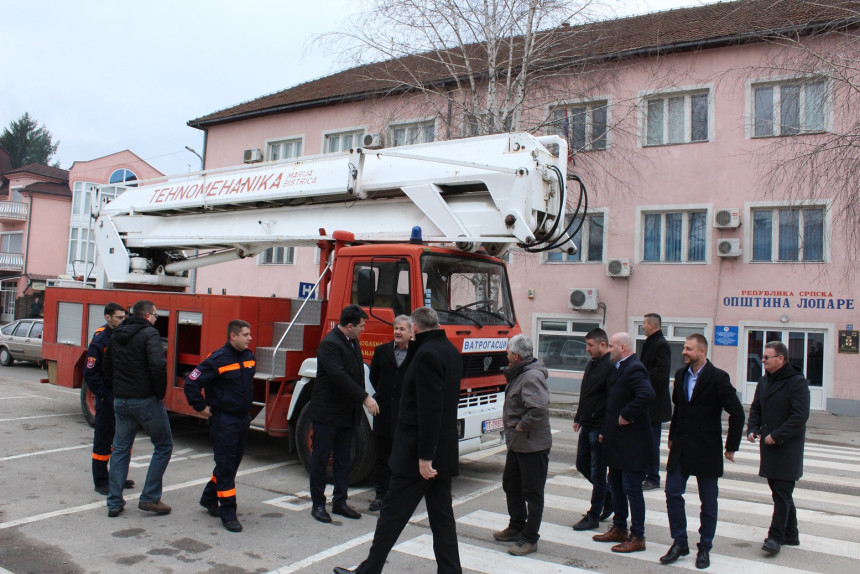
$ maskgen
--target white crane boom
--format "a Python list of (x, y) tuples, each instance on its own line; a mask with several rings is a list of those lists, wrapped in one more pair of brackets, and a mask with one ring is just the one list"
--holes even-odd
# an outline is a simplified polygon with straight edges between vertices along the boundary
[[(349, 230), (357, 241), (408, 241), (413, 226), (421, 226), (425, 242), (455, 242), (466, 249), (486, 245), (499, 252), (510, 242), (534, 247), (553, 244), (570, 253), (577, 249), (564, 231), (567, 143), (557, 136), (536, 137), (523, 133), (511, 133), (375, 150), (357, 149), (347, 153), (203, 172), (130, 188), (98, 210), (95, 233), (102, 274), (109, 282), (183, 286), (189, 281), (183, 274), (188, 269), (218, 262), (252, 256), (274, 246), (316, 245), (322, 230)], [(192, 250), (210, 252), (191, 258), (185, 253)]]

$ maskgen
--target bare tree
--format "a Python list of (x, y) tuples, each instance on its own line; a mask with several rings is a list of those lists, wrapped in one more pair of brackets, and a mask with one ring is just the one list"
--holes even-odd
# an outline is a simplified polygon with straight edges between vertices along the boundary
[[(759, 154), (763, 190), (768, 194), (798, 202), (830, 204), (834, 226), (845, 246), (857, 246), (860, 242), (860, 2), (853, 0), (802, 0), (808, 8), (828, 13), (826, 22), (815, 27), (801, 26), (765, 37), (783, 55), (755, 68), (755, 73), (762, 77), (790, 78), (790, 84), (782, 83), (779, 108), (773, 107), (770, 121), (761, 118), (760, 108), (755, 110), (755, 125), (750, 126), (754, 135), (774, 136)], [(848, 258), (844, 270), (847, 278), (860, 269), (860, 251), (848, 247)], [(832, 109), (832, 119), (825, 113)]]

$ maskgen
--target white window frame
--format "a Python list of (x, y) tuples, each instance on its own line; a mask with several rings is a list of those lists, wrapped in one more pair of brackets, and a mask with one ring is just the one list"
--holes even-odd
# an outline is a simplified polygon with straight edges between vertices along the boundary
[[(10, 232), (0, 232), (0, 252), (6, 253), (23, 254), (24, 245), (23, 244), (23, 231), (14, 231)], [(14, 236), (18, 236), (20, 244), (20, 251), (8, 251), (2, 248), (2, 242), (6, 240), (7, 237), (11, 237)]]
[[(595, 312), (593, 313), (578, 313), (574, 314), (546, 313), (534, 314), (532, 317), (532, 333), (534, 334), (535, 356), (539, 356), (540, 338), (541, 334), (548, 335), (566, 335), (570, 337), (582, 337), (584, 343), (584, 337), (587, 331), (572, 331), (572, 323), (594, 323), (601, 328), (605, 327), (603, 314)], [(564, 332), (558, 331), (540, 331), (541, 321), (568, 321), (568, 330)], [(582, 369), (574, 369), (560, 368), (556, 366), (547, 366), (548, 369), (564, 373), (577, 374), (581, 374), (584, 369), (584, 364)]]
[[(291, 265), (295, 265), (295, 247), (289, 246), (279, 246), (277, 247), (272, 247), (261, 253), (257, 257), (257, 262), (258, 266), (268, 266)], [(283, 250), (280, 257), (276, 261), (276, 256), (277, 250)], [(266, 257), (271, 253), (271, 261), (266, 261)]]
[[(267, 139), (265, 142), (266, 146), (266, 161), (280, 161), (288, 159), (294, 159), (302, 156), (304, 151), (304, 135)], [(273, 150), (277, 147), (279, 151), (279, 156), (273, 160)], [(283, 154), (285, 146), (289, 146), (289, 153)], [(295, 153), (296, 144), (298, 144), (299, 149), (298, 153)]]
[[(580, 255), (580, 260), (570, 259), (569, 255), (561, 253), (562, 257), (560, 261), (549, 261), (549, 253), (542, 253), (540, 262), (552, 265), (579, 264), (603, 264), (606, 260), (607, 240), (608, 208), (597, 208), (589, 210), (586, 216), (586, 222), (583, 226), (580, 245), (577, 245)], [(595, 215), (599, 215), (603, 217), (603, 232), (601, 258), (600, 260), (594, 260), (588, 259), (588, 244), (591, 232), (591, 223), (589, 219)]]
[[(399, 122), (391, 122), (387, 127), (387, 144), (391, 146), (420, 144), (421, 143), (428, 143), (436, 141), (436, 117), (427, 117), (429, 118), (418, 119)], [(409, 130), (411, 128), (417, 128), (420, 135), (415, 141), (407, 141), (401, 144), (396, 143), (395, 138), (395, 131), (399, 129)], [(432, 125), (433, 130), (433, 139), (426, 141), (426, 129)]]
[[(326, 154), (341, 153), (348, 152), (350, 148), (360, 147), (362, 137), (366, 132), (366, 127), (350, 127), (350, 128), (328, 131), (324, 131), (322, 135), (322, 146), (321, 153)], [(338, 149), (335, 151), (328, 151), (330, 139), (334, 137), (342, 138), (347, 135), (353, 136), (353, 140), (351, 145), (344, 149), (342, 143), (342, 139), (338, 144)]]
[[(744, 242), (749, 248), (743, 250), (743, 262), (758, 264), (813, 264), (817, 265), (831, 262), (831, 236), (833, 231), (832, 212), (832, 200), (821, 201), (811, 200), (791, 201), (774, 201), (746, 202), (744, 208), (744, 221), (749, 223), (743, 226), (744, 232)], [(783, 208), (824, 208), (823, 250), (822, 259), (807, 261), (802, 259), (802, 246), (799, 261), (778, 260), (779, 241), (777, 224), (773, 228), (773, 237), (771, 247), (771, 261), (753, 260), (754, 244), (754, 228), (753, 211), (766, 209), (775, 210)]]
[[(715, 137), (714, 104), (714, 86), (711, 82), (706, 84), (685, 86), (675, 88), (650, 91), (639, 91), (639, 130), (640, 134), (639, 143), (640, 147), (660, 147), (664, 146), (703, 143), (714, 141)], [(691, 96), (707, 94), (707, 137), (703, 140), (692, 141)], [(684, 97), (684, 141), (668, 142), (669, 123), (668, 100), (675, 97)], [(661, 99), (665, 100), (664, 109), (662, 143), (648, 143), (648, 102), (655, 99)]]
[[(545, 131), (548, 134), (564, 137), (563, 128), (560, 128), (554, 116), (557, 111), (567, 109), (569, 117), (571, 109), (584, 107), (587, 109), (586, 116), (586, 128), (585, 139), (587, 143), (585, 148), (577, 150), (572, 147), (572, 131), (569, 130), (567, 140), (571, 153), (598, 151), (604, 151), (611, 147), (611, 122), (612, 102), (610, 96), (601, 96), (589, 99), (557, 102), (548, 106), (547, 116), (549, 125)], [(603, 137), (605, 147), (593, 148), (594, 139), (593, 128), (593, 112), (599, 105), (606, 108), (606, 131)]]
[[(649, 206), (637, 206), (636, 211), (635, 236), (636, 262), (645, 264), (666, 265), (680, 264), (689, 265), (700, 265), (710, 263), (711, 259), (712, 238), (710, 221), (712, 221), (712, 204), (675, 204), (673, 205)], [(659, 214), (664, 215), (679, 212), (684, 213), (682, 232), (682, 243), (681, 247), (682, 259), (678, 261), (664, 261), (666, 236), (664, 225), (661, 234), (660, 261), (644, 260), (645, 238), (645, 214)], [(689, 212), (705, 212), (705, 259), (700, 261), (688, 261), (689, 248)]]
[[(682, 349), (687, 334), (676, 334), (676, 328), (685, 328), (699, 332), (705, 336), (708, 342), (707, 358), (711, 357), (714, 347), (714, 322), (712, 318), (694, 317), (661, 317), (661, 329), (666, 340), (670, 343), (680, 344)], [(628, 332), (632, 334), (634, 339), (634, 348), (638, 348), (638, 344), (646, 339), (643, 330), (644, 317), (635, 319), (630, 319)], [(674, 382), (674, 376), (678, 368), (683, 367), (683, 359), (680, 352), (676, 353), (677, 345), (672, 353), (672, 362), (670, 370), (670, 380)]]
[[(745, 127), (745, 135), (747, 139), (764, 139), (778, 137), (794, 137), (800, 135), (825, 133), (833, 131), (833, 110), (832, 81), (823, 74), (786, 75), (764, 78), (751, 78), (746, 80)], [(773, 112), (775, 118), (780, 118), (779, 122), (774, 121), (774, 133), (767, 135), (755, 135), (755, 89), (761, 87), (775, 87), (781, 90), (781, 86), (788, 84), (809, 82), (817, 80), (824, 82), (825, 101), (823, 105), (824, 123), (822, 130), (806, 130), (803, 126), (805, 118), (805, 90), (801, 91), (800, 115), (801, 121), (800, 133), (794, 134), (781, 134), (781, 96), (774, 92), (774, 105)]]

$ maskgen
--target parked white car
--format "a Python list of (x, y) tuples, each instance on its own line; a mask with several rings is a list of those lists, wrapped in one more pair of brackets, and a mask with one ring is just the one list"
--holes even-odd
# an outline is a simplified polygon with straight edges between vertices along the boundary
[(28, 361), (37, 363), (41, 361), (43, 319), (22, 319), (8, 324), (0, 328), (0, 365), (9, 366), (16, 360)]

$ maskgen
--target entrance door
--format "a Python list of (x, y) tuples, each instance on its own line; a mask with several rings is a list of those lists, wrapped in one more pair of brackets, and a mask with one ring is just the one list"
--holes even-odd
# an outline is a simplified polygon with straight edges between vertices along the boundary
[(780, 341), (788, 347), (789, 362), (809, 380), (811, 410), (823, 410), (826, 405), (826, 390), (824, 384), (824, 367), (825, 331), (778, 329), (760, 329), (748, 328), (746, 332), (746, 379), (743, 396), (744, 402), (748, 404), (752, 402), (758, 381), (764, 373), (761, 358), (765, 343), (772, 341)]

